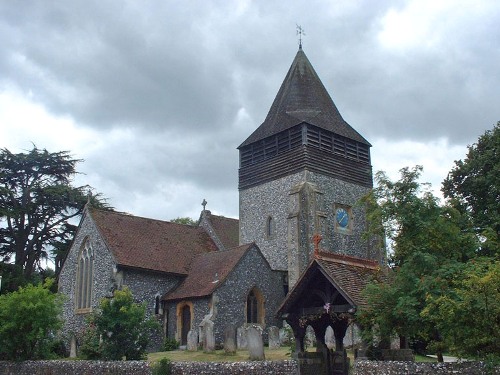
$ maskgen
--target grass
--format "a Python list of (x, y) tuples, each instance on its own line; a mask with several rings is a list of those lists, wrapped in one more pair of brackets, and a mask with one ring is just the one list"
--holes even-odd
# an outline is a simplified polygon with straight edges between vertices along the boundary
[[(201, 350), (194, 352), (183, 350), (176, 350), (174, 351), (149, 353), (148, 358), (148, 362), (156, 362), (165, 357), (175, 362), (182, 361), (187, 362), (191, 361), (206, 362), (235, 362), (248, 361), (249, 357), (248, 350), (239, 350), (233, 355), (225, 354), (224, 350), (218, 350), (212, 353), (206, 353)], [(269, 348), (265, 347), (265, 356), (266, 360), (278, 361), (291, 359), (289, 347), (283, 347), (273, 350), (269, 350)], [(348, 350), (348, 355), (353, 362), (353, 354), (351, 350)], [(307, 349), (307, 351), (315, 351), (315, 347)]]
[(435, 358), (429, 357), (422, 355), (415, 354), (415, 362), (437, 362), (437, 359)]
[[(194, 352), (183, 350), (177, 350), (173, 351), (149, 353), (148, 358), (148, 362), (156, 362), (165, 357), (175, 362), (188, 362), (192, 361), (199, 362), (235, 362), (248, 361), (249, 355), (247, 350), (239, 350), (233, 355), (225, 354), (224, 350), (218, 350), (212, 353), (206, 353), (201, 350)], [(284, 347), (274, 350), (269, 350), (266, 346), (265, 351), (265, 356), (266, 360), (272, 360), (277, 361), (290, 359), (289, 348)], [(437, 359), (428, 357), (421, 355), (415, 355), (415, 362), (437, 362)], [(351, 350), (348, 350), (348, 355), (353, 362), (353, 355)], [(315, 351), (315, 348), (311, 348), (307, 351)]]
[[(175, 362), (180, 361), (216, 362), (233, 362), (248, 361), (249, 355), (247, 350), (239, 350), (233, 355), (226, 354), (223, 350), (218, 350), (212, 353), (206, 353), (201, 350), (194, 352), (183, 350), (176, 350), (174, 351), (150, 353), (148, 356), (148, 362), (155, 362), (165, 357)], [(285, 347), (274, 350), (265, 349), (265, 356), (266, 360), (285, 360), (290, 359), (289, 352), (289, 348)]]

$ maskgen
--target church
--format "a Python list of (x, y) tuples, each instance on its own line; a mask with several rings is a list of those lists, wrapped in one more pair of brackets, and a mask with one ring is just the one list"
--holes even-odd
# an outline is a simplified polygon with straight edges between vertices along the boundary
[(363, 236), (367, 228), (365, 209), (357, 201), (371, 190), (373, 184), (369, 142), (344, 120), (301, 47), (298, 51), (264, 121), (239, 147), (239, 220), (214, 215), (203, 206), (197, 225), (185, 225), (86, 207), (59, 279), (59, 291), (67, 296), (63, 310), (65, 323), (63, 333), (73, 354), (77, 353), (87, 314), (97, 307), (101, 299), (111, 297), (114, 290), (127, 286), (137, 302), (146, 303), (148, 314), (156, 317), (163, 327), (161, 335), (153, 338), (153, 350), (159, 349), (164, 338), (174, 338), (185, 346), (189, 330), (197, 330), (202, 321), (212, 320), (217, 343), (222, 343), (224, 329), (229, 323), (239, 327), (252, 324), (261, 326), (265, 341), (269, 326), (282, 326), (284, 320), (292, 326), (299, 350), (303, 350), (304, 321), (313, 327), (320, 342), (327, 326), (333, 327), (339, 349), (357, 307), (365, 303), (361, 291), (384, 261), (384, 251)]

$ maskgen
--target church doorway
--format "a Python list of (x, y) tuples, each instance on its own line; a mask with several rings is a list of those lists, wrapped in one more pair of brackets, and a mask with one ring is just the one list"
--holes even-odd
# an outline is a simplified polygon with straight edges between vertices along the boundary
[(182, 320), (181, 337), (181, 345), (187, 345), (187, 339), (188, 333), (191, 329), (191, 310), (189, 305), (185, 305), (182, 309), (182, 315), (181, 322)]

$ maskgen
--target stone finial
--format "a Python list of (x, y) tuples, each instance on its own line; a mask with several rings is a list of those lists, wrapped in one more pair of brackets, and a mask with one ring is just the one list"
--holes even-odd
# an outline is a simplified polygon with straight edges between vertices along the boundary
[(202, 202), (203, 203), (201, 203), (203, 207), (203, 211), (205, 211), (207, 203), (208, 203), (204, 198)]

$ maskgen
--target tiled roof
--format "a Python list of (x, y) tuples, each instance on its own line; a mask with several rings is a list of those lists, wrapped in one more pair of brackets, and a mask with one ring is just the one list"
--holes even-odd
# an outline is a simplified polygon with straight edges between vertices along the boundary
[(221, 241), (226, 249), (231, 249), (239, 245), (239, 220), (222, 216), (210, 215), (209, 220), (220, 241)]
[(89, 207), (88, 211), (98, 228), (105, 242), (118, 264), (124, 266), (183, 275), (187, 275), (192, 259), (198, 255), (217, 250), (214, 243), (202, 228), (146, 218), (139, 217), (117, 212), (100, 210)]
[(331, 284), (336, 289), (349, 301), (358, 306), (366, 306), (366, 300), (362, 293), (364, 289), (370, 281), (380, 275), (380, 267), (377, 262), (361, 258), (337, 254), (320, 252), (320, 254), (315, 254), (313, 259), (289, 293), (276, 313), (280, 316), (284, 313), (289, 311), (302, 299), (304, 294), (309, 292), (310, 286), (309, 284), (316, 276), (319, 270)]
[(187, 298), (194, 298), (208, 296), (221, 285), (229, 274), (248, 250), (252, 248), (256, 249), (253, 243), (240, 246), (231, 250), (214, 252), (203, 254), (195, 258), (192, 264), (191, 272), (179, 287), (172, 292), (165, 295), (163, 300), (175, 300)]
[(360, 306), (366, 305), (366, 300), (362, 293), (367, 284), (380, 272), (380, 267), (377, 262), (349, 256), (333, 254), (327, 254), (321, 253), (316, 260), (321, 269), (328, 275), (335, 285), (337, 289), (341, 289), (355, 305)]
[(280, 88), (265, 120), (239, 147), (239, 148), (284, 131), (304, 122), (359, 142), (370, 145), (366, 140), (343, 119), (323, 84), (303, 51), (300, 48)]

